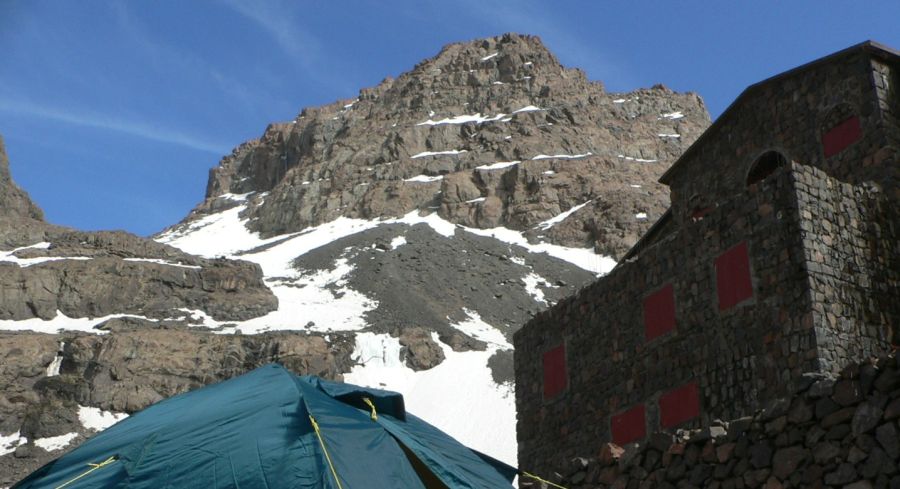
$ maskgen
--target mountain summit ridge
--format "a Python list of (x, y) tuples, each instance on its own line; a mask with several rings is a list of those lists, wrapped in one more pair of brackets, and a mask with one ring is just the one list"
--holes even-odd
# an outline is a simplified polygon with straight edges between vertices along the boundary
[(250, 228), (266, 236), (295, 232), (342, 217), (367, 219), (397, 217), (414, 210), (437, 210), (441, 217), (453, 223), (483, 229), (501, 226), (522, 231), (533, 230), (538, 224), (586, 202), (591, 203), (548, 233), (530, 232), (531, 239), (542, 233), (546, 241), (567, 246), (592, 247), (600, 254), (620, 257), (667, 207), (666, 190), (654, 181), (710, 122), (704, 105), (696, 93), (678, 94), (660, 85), (626, 94), (607, 94), (601, 82), (590, 82), (581, 70), (564, 68), (536, 36), (508, 35), (448, 45), (436, 56), (417, 64), (412, 70), (361, 91), (358, 98), (305, 109), (291, 122), (270, 124), (260, 138), (243, 143), (211, 170), (206, 199), (183, 222), (189, 222), (226, 204), (222, 196), (269, 192), (266, 199), (252, 200), (247, 212)]

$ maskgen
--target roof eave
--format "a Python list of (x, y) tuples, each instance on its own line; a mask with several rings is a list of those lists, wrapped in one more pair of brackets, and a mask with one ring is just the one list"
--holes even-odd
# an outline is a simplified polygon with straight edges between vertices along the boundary
[(669, 185), (672, 177), (682, 161), (687, 159), (705, 140), (721, 126), (721, 122), (727, 119), (738, 104), (745, 98), (762, 87), (775, 82), (780, 81), (826, 63), (830, 62), (858, 51), (865, 51), (875, 55), (881, 55), (889, 59), (900, 60), (900, 51), (871, 40), (863, 42), (817, 59), (760, 81), (749, 86), (740, 93), (734, 100), (694, 143), (662, 174), (658, 180), (662, 184)]

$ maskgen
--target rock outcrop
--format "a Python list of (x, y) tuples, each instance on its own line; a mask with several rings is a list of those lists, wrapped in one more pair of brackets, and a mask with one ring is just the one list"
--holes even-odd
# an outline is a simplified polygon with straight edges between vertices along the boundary
[[(449, 45), (438, 54), (395, 79), (388, 78), (376, 87), (361, 90), (358, 98), (305, 110), (292, 122), (271, 124), (260, 138), (241, 145), (210, 172), (206, 201), (195, 209), (188, 222), (228, 204), (222, 195), (268, 192), (248, 210), (251, 227), (266, 236), (296, 231), (343, 216), (367, 219), (402, 215), (414, 209), (435, 209), (448, 221), (478, 228), (504, 227), (531, 231), (532, 238), (569, 246), (593, 246), (600, 255), (621, 256), (668, 206), (667, 192), (655, 180), (710, 123), (703, 101), (694, 93), (678, 94), (660, 85), (625, 94), (607, 93), (601, 83), (588, 81), (581, 70), (564, 68), (536, 37), (509, 34), (495, 38)], [(583, 204), (565, 222), (545, 232), (536, 225)]]
[[(319, 337), (256, 337), (222, 336), (186, 329), (204, 315), (224, 322), (261, 316), (278, 307), (278, 300), (265, 285), (259, 265), (246, 261), (200, 258), (163, 244), (123, 232), (82, 232), (46, 223), (39, 208), (11, 181), (7, 158), (0, 141), (0, 487), (5, 487), (56, 455), (34, 445), (33, 441), (77, 432), (73, 445), (91, 433), (78, 421), (78, 404), (129, 413), (164, 398), (271, 361), (280, 361), (300, 371), (316, 372), (334, 378), (349, 364), (347, 343), (333, 342), (330, 347)], [(13, 432), (32, 442), (10, 447), (1, 437)], [(59, 329), (75, 328), (106, 334), (55, 333)], [(38, 330), (45, 334), (4, 332), (9, 329)], [(106, 315), (115, 318), (98, 325)]]
[[(351, 365), (352, 342), (346, 338), (334, 335), (327, 341), (320, 335), (274, 333), (254, 336), (220, 335), (175, 326), (159, 328), (152, 323), (115, 319), (103, 325), (111, 334), (99, 335), (78, 333), (54, 335), (27, 333), (0, 333), (0, 429), (0, 433), (17, 433), (29, 442), (15, 441), (4, 447), (0, 440), (0, 488), (13, 483), (41, 464), (60, 455), (60, 450), (51, 453), (35, 445), (34, 441), (71, 433), (79, 435), (65, 448), (70, 448), (94, 432), (81, 419), (83, 407), (89, 406), (113, 413), (132, 413), (162, 399), (211, 383), (224, 380), (270, 362), (279, 362), (291, 370), (339, 380)], [(2, 457), (5, 449), (15, 449), (14, 453)], [(54, 365), (56, 372), (48, 372), (48, 365)]]
[(9, 163), (2, 137), (0, 137), (0, 215), (9, 218), (22, 218), (39, 220), (43, 220), (43, 213), (38, 206), (33, 203), (27, 193), (18, 187), (12, 180), (9, 167)]
[(222, 259), (208, 260), (190, 256), (173, 248), (121, 232), (88, 233), (73, 231), (49, 233), (50, 245), (45, 249), (26, 248), (10, 255), (26, 262), (30, 259), (39, 262), (26, 266), (8, 262), (0, 262), (0, 288), (4, 292), (0, 302), (0, 320), (53, 319), (60, 313), (70, 318), (101, 317), (116, 314), (131, 314), (157, 319), (181, 317), (188, 311), (203, 311), (219, 321), (242, 320), (263, 315), (277, 307), (277, 300), (263, 284), (260, 267), (252, 263)]

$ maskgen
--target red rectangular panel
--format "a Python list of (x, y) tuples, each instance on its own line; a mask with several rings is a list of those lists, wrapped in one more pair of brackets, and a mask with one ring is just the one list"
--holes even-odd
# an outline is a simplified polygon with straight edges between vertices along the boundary
[(856, 141), (862, 136), (861, 124), (858, 116), (852, 116), (831, 129), (823, 135), (822, 140), (823, 148), (825, 157), (829, 157), (840, 152)]
[(565, 349), (564, 345), (560, 345), (544, 353), (543, 358), (543, 374), (544, 398), (549, 399), (555, 397), (567, 388), (567, 379)]
[(611, 421), (611, 427), (612, 439), (614, 443), (621, 446), (632, 442), (642, 440), (646, 435), (646, 423), (645, 406), (641, 404), (617, 415), (612, 416)]
[(753, 293), (747, 242), (741, 242), (715, 259), (716, 282), (719, 305), (719, 310), (726, 310), (752, 297)]
[(659, 290), (646, 297), (643, 303), (644, 315), (645, 337), (648, 341), (667, 333), (675, 328), (676, 324), (675, 317), (675, 306), (674, 289), (672, 284), (668, 284)]
[(670, 391), (662, 395), (659, 400), (660, 419), (660, 423), (663, 428), (672, 428), (684, 422), (697, 417), (700, 415), (700, 405), (699, 386), (695, 381)]

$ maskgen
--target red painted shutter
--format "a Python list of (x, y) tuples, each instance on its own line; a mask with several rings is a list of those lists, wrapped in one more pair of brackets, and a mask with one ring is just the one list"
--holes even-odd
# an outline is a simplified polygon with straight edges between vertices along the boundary
[(659, 400), (660, 418), (660, 423), (663, 428), (672, 428), (679, 425), (684, 422), (697, 417), (700, 415), (700, 407), (699, 386), (695, 381), (670, 391), (662, 395)]
[(565, 349), (564, 345), (560, 345), (544, 353), (543, 358), (544, 399), (549, 399), (555, 397), (567, 388), (567, 379)]
[(611, 421), (611, 430), (613, 442), (621, 446), (636, 441), (642, 440), (646, 435), (646, 421), (645, 406), (641, 404), (617, 415), (612, 416)]
[(646, 297), (643, 302), (645, 334), (645, 339), (649, 341), (673, 330), (676, 326), (675, 315), (675, 306), (674, 289), (672, 284), (668, 284), (659, 290)]
[(718, 257), (715, 261), (716, 282), (719, 305), (719, 310), (726, 310), (752, 297), (753, 292), (747, 243), (742, 242)]
[(858, 116), (852, 116), (831, 129), (823, 135), (822, 140), (823, 148), (825, 157), (829, 157), (842, 151), (851, 144), (858, 140), (862, 135), (861, 124)]

